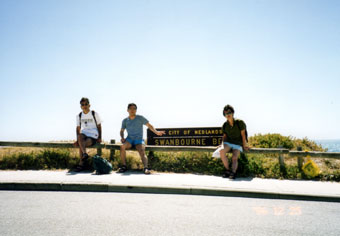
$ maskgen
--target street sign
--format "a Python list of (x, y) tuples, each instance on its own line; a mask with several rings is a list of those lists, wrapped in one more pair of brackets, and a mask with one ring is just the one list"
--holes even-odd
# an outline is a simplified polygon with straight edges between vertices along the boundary
[(221, 144), (223, 135), (221, 127), (199, 127), (197, 128), (157, 128), (158, 131), (165, 131), (166, 134), (162, 136), (158, 136), (151, 131), (152, 130), (147, 129), (147, 145), (166, 146), (217, 146)]

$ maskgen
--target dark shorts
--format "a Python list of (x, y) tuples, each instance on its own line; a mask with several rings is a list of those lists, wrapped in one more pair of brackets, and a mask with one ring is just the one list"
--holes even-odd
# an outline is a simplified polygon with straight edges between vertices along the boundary
[(82, 135), (86, 141), (87, 140), (90, 139), (91, 141), (91, 146), (95, 145), (97, 143), (97, 139), (90, 137), (87, 136), (83, 134)]

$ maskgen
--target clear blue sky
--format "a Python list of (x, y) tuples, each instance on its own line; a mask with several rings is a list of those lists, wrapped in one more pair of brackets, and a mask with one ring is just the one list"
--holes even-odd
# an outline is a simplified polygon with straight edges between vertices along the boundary
[(340, 139), (340, 1), (310, 0), (207, 1), (187, 0), (174, 1), (112, 0), (107, 1), (31, 0), (1, 0), (0, 5), (0, 80), (1, 84), (0, 103), (2, 114), (0, 118), (0, 140), (46, 141), (75, 139), (76, 116), (80, 111), (79, 99), (84, 96), (90, 98), (92, 109), (98, 112), (103, 120), (103, 139), (108, 142), (111, 138), (118, 140), (122, 119), (127, 116), (126, 107), (129, 102), (137, 102), (139, 114), (143, 115), (156, 127), (196, 127), (221, 126), (224, 121), (222, 110), (225, 104), (232, 104), (236, 111), (235, 116), (246, 121), (250, 135), (258, 133), (277, 133), (313, 139)]

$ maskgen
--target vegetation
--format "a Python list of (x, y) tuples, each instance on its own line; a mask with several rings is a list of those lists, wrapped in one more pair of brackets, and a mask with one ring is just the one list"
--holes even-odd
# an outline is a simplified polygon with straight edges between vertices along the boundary
[(324, 149), (323, 149), (321, 145), (316, 144), (314, 141), (310, 140), (306, 137), (302, 139), (298, 139), (290, 136), (285, 136), (278, 134), (267, 134), (263, 135), (261, 134), (257, 134), (249, 138), (249, 143), (251, 147), (262, 148), (284, 148), (292, 150), (296, 150), (300, 148), (305, 151), (328, 151)]
[(45, 149), (36, 151), (35, 149), (30, 152), (13, 152), (14, 147), (7, 155), (3, 153), (0, 157), (0, 169), (9, 169), (26, 170), (31, 169), (29, 170), (52, 169), (65, 169), (69, 168), (73, 166), (77, 163), (78, 159), (74, 156), (70, 155), (70, 149)]
[[(25, 170), (70, 169), (78, 163), (79, 159), (77, 149), (52, 149), (30, 148), (0, 148), (0, 169), (4, 170), (8, 169)], [(213, 158), (209, 152), (156, 152), (152, 155), (149, 155), (150, 165), (153, 170), (161, 172), (190, 173), (213, 175), (221, 175), (224, 170), (224, 166), (219, 158)], [(285, 158), (285, 167), (281, 169), (278, 160), (278, 156), (271, 154), (253, 154), (249, 153), (239, 158), (238, 176), (243, 177), (277, 178), (282, 179), (311, 179), (306, 175), (297, 168), (297, 159), (292, 157)], [(296, 149), (300, 146), (303, 150), (316, 151), (325, 151), (321, 146), (306, 138), (302, 139), (298, 139), (288, 136), (288, 137), (277, 134), (269, 134), (263, 135), (259, 134), (249, 138), (249, 142), (252, 147), (267, 148), (275, 148), (279, 147), (291, 149)], [(321, 174), (313, 179), (325, 180), (340, 181), (340, 160), (320, 158), (312, 158), (321, 170)], [(138, 170), (144, 168), (137, 152), (131, 151), (127, 153), (127, 163), (129, 169)], [(111, 162), (114, 169), (118, 169), (120, 162), (119, 153), (117, 150)], [(110, 155), (110, 150), (103, 149), (103, 157), (109, 159)], [(90, 155), (94, 155), (96, 150), (90, 148)], [(92, 163), (90, 159), (88, 164), (91, 170)]]
[[(213, 158), (210, 153), (201, 153), (181, 152), (175, 153), (155, 152), (154, 156), (151, 160), (151, 166), (155, 171), (184, 173), (190, 173), (214, 175), (221, 175), (224, 170), (224, 166), (219, 158)], [(273, 178), (280, 179), (312, 179), (297, 168), (297, 159), (291, 157), (285, 159), (285, 167), (281, 169), (278, 160), (278, 155), (273, 155), (269, 156), (262, 154), (246, 154), (239, 157), (238, 177), (245, 177)], [(328, 159), (323, 159), (313, 158), (321, 170), (321, 174), (313, 179), (325, 180), (340, 181), (340, 160)], [(229, 156), (229, 164), (231, 162), (230, 155)]]

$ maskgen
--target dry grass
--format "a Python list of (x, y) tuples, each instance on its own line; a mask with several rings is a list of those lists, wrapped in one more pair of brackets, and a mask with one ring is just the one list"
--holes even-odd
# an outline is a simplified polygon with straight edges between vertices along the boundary
[[(74, 148), (67, 149), (49, 148), (35, 148), (13, 147), (0, 148), (0, 165), (1, 169), (62, 169), (69, 168), (79, 162), (79, 154), (78, 149)], [(155, 157), (149, 160), (150, 165), (155, 171), (166, 172), (197, 173), (219, 175), (225, 170), (220, 159), (211, 158), (211, 153), (185, 152), (155, 152)], [(245, 176), (250, 176), (268, 178), (274, 178), (297, 179), (305, 178), (301, 172), (297, 169), (297, 157), (285, 157), (285, 164), (286, 168), (285, 172), (281, 172), (278, 163), (278, 155), (267, 156), (259, 154), (247, 154), (248, 160), (245, 164), (243, 172)], [(311, 158), (319, 167), (322, 173), (318, 179), (340, 181), (340, 160), (324, 158)], [(127, 164), (129, 169), (142, 169), (143, 167), (140, 156), (137, 151), (127, 151)], [(111, 161), (114, 169), (118, 168), (120, 164), (120, 155), (119, 151), (115, 151), (113, 159)], [(102, 149), (102, 156), (107, 159), (110, 159), (110, 150), (106, 149)], [(90, 156), (96, 155), (97, 149), (88, 149)], [(304, 157), (304, 162), (308, 159)]]
[[(331, 158), (317, 158), (313, 157), (315, 158), (311, 158), (317, 165), (323, 173), (329, 173), (331, 174), (336, 171), (340, 170), (340, 160)], [(288, 166), (296, 166), (298, 165), (297, 161), (297, 157), (287, 157), (283, 160), (285, 160), (285, 164)], [(304, 157), (303, 159), (303, 163), (306, 163), (307, 161), (307, 157)]]

